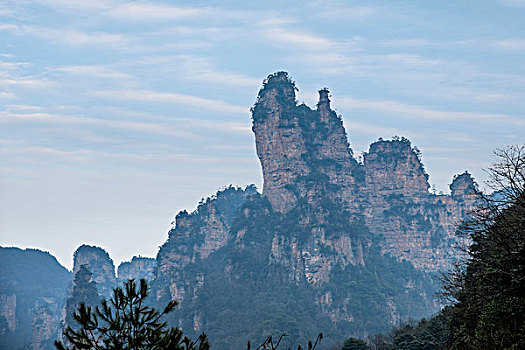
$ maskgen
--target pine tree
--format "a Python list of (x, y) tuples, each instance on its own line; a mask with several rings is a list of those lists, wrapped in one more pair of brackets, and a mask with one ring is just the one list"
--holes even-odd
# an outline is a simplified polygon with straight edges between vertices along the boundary
[(148, 286), (146, 280), (142, 279), (137, 289), (137, 283), (133, 280), (126, 281), (123, 289), (119, 287), (114, 289), (112, 298), (108, 301), (102, 300), (100, 305), (94, 308), (83, 303), (79, 305), (77, 311), (72, 315), (81, 328), (76, 330), (69, 326), (63, 334), (67, 344), (65, 345), (60, 341), (55, 341), (55, 346), (60, 350), (78, 350), (83, 349), (108, 350), (112, 349), (119, 350), (163, 350), (167, 349), (182, 350), (208, 350), (209, 346), (206, 335), (202, 334), (196, 342), (184, 336), (181, 330), (177, 328), (168, 328), (163, 317), (175, 309), (177, 301), (172, 301), (160, 312), (146, 305), (145, 301), (148, 295)]

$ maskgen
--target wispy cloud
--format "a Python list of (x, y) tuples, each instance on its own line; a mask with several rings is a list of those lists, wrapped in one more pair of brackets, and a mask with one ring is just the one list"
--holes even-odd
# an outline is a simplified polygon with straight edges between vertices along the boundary
[(93, 77), (109, 78), (118, 79), (132, 79), (135, 77), (133, 75), (112, 69), (102, 65), (75, 65), (73, 66), (65, 66), (56, 68), (55, 71), (67, 73), (77, 75), (81, 75)]
[(506, 5), (508, 6), (521, 8), (525, 8), (525, 0), (496, 0), (501, 4)]
[(148, 102), (159, 102), (173, 104), (179, 104), (211, 110), (241, 114), (246, 114), (249, 112), (247, 107), (228, 103), (223, 101), (188, 95), (176, 93), (159, 92), (148, 90), (105, 90), (103, 91), (96, 91), (90, 94), (99, 97), (120, 100), (128, 100)]
[(0, 91), (0, 98), (5, 99), (12, 99), (16, 98), (16, 95), (14, 93), (5, 91)]
[(261, 28), (263, 35), (265, 35), (266, 39), (280, 45), (288, 45), (296, 48), (310, 50), (327, 50), (336, 46), (336, 42), (322, 36), (296, 30), (282, 25), (282, 22), (266, 21), (261, 21), (256, 25)]
[(181, 130), (171, 125), (152, 123), (129, 121), (116, 120), (88, 117), (60, 114), (47, 113), (43, 112), (27, 113), (0, 112), (0, 123), (4, 122), (22, 122), (51, 123), (63, 125), (68, 124), (73, 124), (97, 126), (113, 128), (137, 132), (138, 133), (150, 133), (164, 135), (168, 135), (189, 138), (197, 136), (190, 132)]
[(373, 7), (367, 6), (344, 6), (332, 4), (327, 4), (323, 2), (319, 5), (323, 8), (318, 12), (318, 16), (331, 19), (332, 20), (336, 19), (355, 20), (365, 20), (376, 14), (378, 11), (378, 9)]
[(74, 10), (78, 11), (79, 9), (88, 10), (102, 10), (112, 8), (122, 1), (110, 0), (92, 0), (88, 1), (80, 0), (40, 0), (40, 2), (45, 4), (56, 9), (65, 9)]
[(451, 120), (481, 120), (495, 122), (499, 122), (504, 121), (522, 125), (523, 121), (515, 119), (505, 114), (498, 114), (475, 112), (469, 112), (447, 111), (434, 109), (421, 106), (406, 104), (395, 101), (382, 101), (362, 100), (351, 97), (337, 97), (336, 101), (337, 105), (350, 109), (358, 109), (371, 110), (385, 112), (413, 118), (422, 118), (440, 120), (446, 119)]
[(0, 26), (0, 30), (5, 30), (17, 35), (28, 35), (43, 38), (55, 42), (81, 46), (84, 45), (107, 46), (118, 48), (126, 47), (136, 42), (131, 36), (119, 33), (110, 33), (102, 31), (91, 31), (87, 32), (78, 30), (74, 30), (67, 28), (58, 28), (41, 26), (29, 25), (5, 24)]
[(160, 62), (167, 63), (177, 62), (177, 65), (180, 69), (180, 74), (183, 75), (186, 79), (203, 81), (207, 83), (216, 83), (232, 85), (255, 87), (258, 87), (263, 78), (254, 78), (240, 73), (229, 71), (222, 71), (216, 67), (216, 65), (211, 57), (207, 57), (191, 55), (178, 55), (176, 56), (165, 57), (164, 59), (157, 60), (156, 64)]
[(371, 135), (375, 137), (381, 136), (384, 137), (391, 137), (395, 135), (407, 135), (407, 132), (399, 128), (393, 128), (385, 127), (369, 124), (367, 124), (355, 121), (350, 121), (344, 120), (345, 128), (350, 135), (358, 133), (363, 134)]
[(122, 19), (140, 21), (149, 21), (153, 20), (158, 21), (179, 19), (191, 17), (201, 16), (205, 14), (209, 14), (212, 10), (204, 8), (181, 7), (164, 4), (159, 4), (135, 2), (128, 2), (120, 5), (106, 12), (106, 14), (118, 19)]
[(492, 44), (496, 47), (508, 50), (516, 51), (525, 51), (525, 39), (523, 38), (507, 38), (509, 39), (504, 39), (497, 41), (496, 41)]
[(46, 79), (38, 79), (22, 77), (18, 77), (20, 78), (0, 79), (0, 86), (19, 86), (31, 88), (43, 88), (51, 86), (56, 84), (56, 82)]

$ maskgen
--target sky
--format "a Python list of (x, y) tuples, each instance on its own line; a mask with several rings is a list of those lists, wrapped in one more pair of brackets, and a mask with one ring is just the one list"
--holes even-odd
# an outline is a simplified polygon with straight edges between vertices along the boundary
[(425, 1), (249, 1), (0, 0), (0, 246), (36, 247), (50, 252), (71, 269), (73, 251), (83, 243), (103, 246), (117, 264), (138, 255), (154, 257), (165, 239), (175, 214), (182, 209), (194, 210), (199, 201), (225, 186), (255, 184), (262, 189), (262, 175), (256, 155), (249, 110), (265, 77), (276, 71), (287, 70), (299, 88), (298, 101), (315, 107), (318, 89), (328, 87), (332, 94), (332, 108), (342, 115), (352, 149), (358, 158), (379, 137), (405, 136), (421, 150), (423, 163), (436, 190), (446, 192), (453, 175), (468, 170), (482, 186), (487, 177), (482, 169), (494, 162), (493, 149), (525, 142), (525, 0)]

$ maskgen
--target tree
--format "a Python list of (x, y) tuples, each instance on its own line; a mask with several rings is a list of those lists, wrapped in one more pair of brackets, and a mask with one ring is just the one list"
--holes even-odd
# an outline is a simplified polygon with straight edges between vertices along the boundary
[(351, 337), (345, 340), (341, 349), (342, 350), (369, 350), (370, 348), (368, 344), (364, 341), (360, 339)]
[(488, 169), (490, 179), (489, 184), (494, 191), (492, 195), (482, 197), (483, 203), (474, 214), (473, 219), (465, 223), (461, 230), (472, 242), (466, 249), (466, 261), (445, 278), (444, 295), (454, 302), (450, 311), (449, 327), (450, 331), (449, 348), (454, 349), (525, 349), (525, 146), (512, 146), (495, 152), (499, 160)]
[[(283, 333), (283, 335), (282, 333), (275, 344), (274, 343), (273, 338), (270, 336), (261, 344), (254, 350), (277, 350), (280, 344), (282, 339), (287, 335)], [(309, 340), (307, 345), (307, 349), (310, 350), (315, 350), (317, 346), (323, 338), (323, 334), (319, 333), (316, 339), (315, 343)], [(248, 340), (246, 349), (249, 350), (251, 349), (251, 345), (249, 340)], [(297, 350), (303, 350), (303, 347), (301, 345), (297, 345)]]
[(87, 306), (96, 306), (99, 302), (99, 295), (96, 284), (95, 282), (91, 280), (92, 274), (86, 265), (81, 265), (79, 269), (75, 274), (73, 283), (73, 288), (71, 296), (66, 300), (66, 310), (65, 325), (75, 328), (75, 320), (73, 316), (75, 311), (80, 303), (83, 303)]
[(130, 280), (124, 283), (124, 289), (118, 287), (113, 290), (113, 297), (108, 301), (102, 300), (101, 305), (94, 308), (83, 303), (79, 305), (77, 311), (72, 315), (81, 328), (75, 330), (69, 325), (63, 334), (67, 344), (55, 340), (55, 346), (60, 350), (94, 349), (107, 350), (111, 349), (120, 350), (163, 350), (167, 349), (182, 350), (208, 350), (209, 346), (206, 335), (202, 334), (196, 342), (184, 336), (179, 328), (168, 328), (162, 317), (173, 311), (178, 302), (171, 300), (161, 313), (146, 305), (145, 301), (148, 295), (148, 286), (146, 280), (141, 279), (139, 288), (134, 280)]

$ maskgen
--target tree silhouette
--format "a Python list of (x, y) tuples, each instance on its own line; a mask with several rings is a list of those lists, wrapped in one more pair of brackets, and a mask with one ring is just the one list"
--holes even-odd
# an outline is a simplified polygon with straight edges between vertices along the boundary
[(55, 341), (56, 348), (60, 350), (94, 349), (99, 350), (163, 350), (167, 349), (180, 350), (208, 350), (209, 346), (206, 335), (202, 334), (195, 342), (184, 336), (182, 331), (177, 328), (168, 328), (163, 316), (173, 311), (178, 302), (172, 301), (160, 312), (146, 305), (145, 301), (148, 295), (148, 286), (146, 280), (141, 279), (139, 287), (133, 279), (124, 283), (124, 289), (118, 287), (113, 290), (113, 297), (108, 301), (102, 300), (101, 305), (94, 308), (83, 303), (79, 305), (77, 311), (72, 315), (81, 327), (75, 330), (69, 325), (64, 332), (65, 344), (60, 341)]

